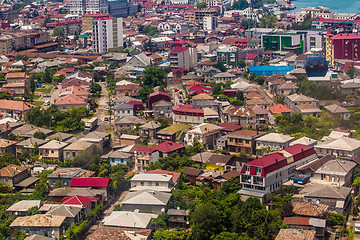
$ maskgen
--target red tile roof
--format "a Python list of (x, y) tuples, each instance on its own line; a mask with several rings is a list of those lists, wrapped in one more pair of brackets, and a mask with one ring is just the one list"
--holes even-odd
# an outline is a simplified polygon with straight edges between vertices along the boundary
[(162, 174), (171, 175), (173, 176), (172, 180), (173, 182), (177, 182), (181, 174), (182, 173), (167, 171), (168, 170), (157, 169), (153, 170), (145, 173), (150, 174)]
[(171, 53), (179, 53), (184, 52), (189, 49), (187, 48), (189, 47), (185, 47), (177, 46), (171, 49)]
[(224, 131), (234, 131), (238, 130), (242, 128), (242, 126), (237, 124), (228, 122), (225, 122), (218, 125), (218, 126), (223, 128)]
[(171, 97), (168, 93), (160, 91), (156, 91), (158, 92), (154, 92), (148, 95), (148, 98), (158, 95), (162, 95), (167, 96), (171, 98)]
[(70, 105), (87, 104), (87, 102), (85, 98), (78, 96), (69, 94), (61, 97), (57, 99), (56, 98), (55, 105)]
[(172, 107), (174, 112), (174, 114), (198, 114), (202, 115), (204, 114), (204, 110), (202, 109), (196, 109), (191, 105), (177, 105)]
[(76, 195), (73, 196), (71, 196), (63, 198), (62, 203), (60, 204), (69, 205), (80, 205), (83, 207), (81, 208), (86, 208), (92, 201), (96, 201), (99, 199), (95, 197), (88, 197)]
[(109, 183), (110, 179), (108, 178), (73, 178), (70, 186), (73, 187), (107, 187)]
[(1, 99), (0, 102), (0, 109), (14, 110), (17, 111), (26, 111), (31, 109), (32, 108), (36, 107), (37, 106), (21, 101), (7, 100)]
[(270, 111), (274, 114), (278, 114), (286, 112), (289, 113), (293, 112), (291, 111), (292, 110), (282, 104), (278, 104), (278, 105), (273, 106), (269, 108), (269, 112)]
[(27, 167), (15, 165), (13, 164), (11, 164), (6, 167), (2, 168), (0, 171), (0, 176), (3, 177), (13, 177), (28, 169)]
[(310, 222), (310, 218), (308, 217), (285, 217), (283, 221), (283, 224), (286, 225), (294, 225), (307, 226), (311, 225)]
[(169, 153), (176, 150), (180, 149), (184, 147), (184, 145), (179, 143), (168, 141), (166, 141), (159, 144), (158, 145), (151, 148), (150, 151), (152, 153), (156, 151), (164, 152)]

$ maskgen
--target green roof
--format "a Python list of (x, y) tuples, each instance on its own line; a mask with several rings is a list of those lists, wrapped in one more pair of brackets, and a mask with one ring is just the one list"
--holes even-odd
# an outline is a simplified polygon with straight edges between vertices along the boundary
[(171, 134), (171, 135), (176, 133), (180, 131), (185, 132), (189, 130), (190, 130), (191, 126), (185, 124), (179, 123), (177, 124), (175, 124), (161, 130), (156, 133), (161, 134)]

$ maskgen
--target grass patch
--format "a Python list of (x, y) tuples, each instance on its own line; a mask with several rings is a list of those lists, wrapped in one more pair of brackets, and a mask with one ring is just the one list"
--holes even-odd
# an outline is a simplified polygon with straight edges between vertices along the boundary
[(39, 106), (39, 107), (43, 105), (45, 103), (42, 101), (34, 101), (30, 104), (36, 105), (34, 106)]
[(45, 94), (47, 94), (51, 92), (52, 88), (36, 88), (35, 91), (37, 92), (41, 92)]

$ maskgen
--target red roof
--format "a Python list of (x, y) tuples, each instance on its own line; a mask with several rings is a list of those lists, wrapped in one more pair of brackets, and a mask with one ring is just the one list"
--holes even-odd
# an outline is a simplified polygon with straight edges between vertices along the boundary
[(126, 102), (127, 104), (136, 105), (142, 105), (142, 102), (140, 101), (133, 101), (135, 100)]
[(70, 186), (73, 187), (107, 187), (109, 183), (110, 178), (73, 178)]
[(186, 89), (191, 90), (205, 90), (212, 91), (212, 88), (208, 88), (197, 84), (190, 86)]
[(161, 91), (156, 91), (158, 92), (154, 92), (148, 95), (148, 98), (158, 95), (162, 95), (167, 96), (171, 98), (169, 94)]
[(156, 151), (164, 152), (168, 153), (182, 148), (184, 147), (184, 145), (179, 143), (168, 141), (166, 141), (159, 144), (158, 145), (151, 148), (150, 151), (152, 153)]
[(308, 217), (285, 217), (283, 221), (283, 224), (286, 225), (297, 225), (304, 226), (308, 226), (312, 225), (310, 223), (310, 218)]
[(88, 197), (76, 195), (73, 196), (71, 196), (63, 198), (62, 203), (60, 204), (69, 205), (80, 205), (83, 207), (81, 208), (86, 208), (92, 201), (96, 201), (99, 199), (95, 197)]
[(291, 113), (292, 111), (287, 107), (282, 104), (278, 104), (278, 105), (273, 106), (269, 108), (269, 112), (270, 111), (274, 114), (278, 114), (286, 112)]
[(237, 124), (228, 122), (225, 122), (218, 125), (218, 126), (223, 128), (223, 130), (228, 131), (234, 131), (238, 130), (242, 128), (242, 126)]
[(153, 170), (145, 173), (150, 174), (162, 174), (171, 175), (173, 176), (172, 181), (176, 183), (179, 178), (181, 174), (182, 173), (167, 171), (168, 170), (157, 169)]
[(176, 111), (180, 113), (185, 113), (192, 114), (190, 113), (200, 114), (204, 114), (204, 113), (203, 109), (196, 109), (192, 107), (194, 106), (190, 105), (176, 105), (178, 106), (173, 106), (173, 111)]
[(336, 40), (349, 39), (360, 39), (360, 34), (356, 33), (340, 33), (342, 34), (333, 35), (335, 36), (331, 37), (332, 40)]
[(258, 57), (258, 55), (256, 54), (250, 54), (246, 55), (245, 59), (251, 59), (252, 60)]
[(171, 53), (180, 53), (185, 51), (188, 50), (188, 47), (175, 46), (175, 47), (171, 49)]
[(275, 51), (268, 50), (266, 51), (262, 54), (266, 54), (265, 55), (274, 53)]

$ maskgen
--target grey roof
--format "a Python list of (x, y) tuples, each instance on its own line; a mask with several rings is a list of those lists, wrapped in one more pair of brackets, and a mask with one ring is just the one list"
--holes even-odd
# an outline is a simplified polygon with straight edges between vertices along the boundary
[(52, 190), (49, 194), (50, 197), (63, 196), (72, 196), (76, 195), (88, 197), (95, 197), (99, 195), (103, 195), (105, 194), (105, 190), (95, 189), (90, 188), (72, 187), (60, 187), (62, 188), (57, 188)]
[(190, 80), (199, 80), (200, 78), (200, 77), (192, 72), (189, 72), (189, 73), (181, 78), (183, 81)]
[(157, 218), (159, 216), (155, 214), (143, 213), (136, 212), (122, 211), (113, 211), (110, 216), (105, 217), (103, 221), (102, 222), (104, 226), (122, 227), (127, 228), (147, 228), (150, 224), (152, 220)]
[(25, 240), (52, 240), (53, 238), (46, 237), (44, 236), (34, 234), (34, 235), (29, 236), (24, 239)]
[(65, 141), (73, 137), (74, 135), (66, 133), (60, 132), (56, 132), (58, 133), (55, 133), (51, 135), (50, 135), (45, 139), (49, 139), (48, 140), (57, 138), (58, 139), (61, 141)]
[(283, 143), (286, 143), (295, 139), (295, 138), (288, 135), (285, 135), (277, 133), (268, 133), (256, 139), (256, 142), (260, 141), (265, 142)]
[(161, 101), (158, 101), (152, 104), (153, 107), (163, 107), (172, 106), (172, 103), (168, 101), (163, 100), (159, 100)]
[(331, 155), (327, 155), (321, 158), (317, 159), (316, 159), (297, 168), (297, 170), (302, 171), (310, 172), (315, 173), (317, 170), (318, 169), (327, 162), (333, 159)]
[(211, 156), (215, 155), (215, 153), (207, 152), (201, 152), (203, 153), (199, 153), (191, 157), (192, 160), (196, 162), (207, 163)]
[(28, 139), (27, 139), (23, 141), (16, 144), (18, 146), (20, 146), (26, 148), (34, 148), (35, 143), (37, 143), (38, 146), (40, 146), (48, 142), (45, 140), (40, 139), (36, 138), (30, 138)]
[(307, 145), (309, 146), (314, 144), (317, 143), (317, 140), (311, 138), (305, 137), (301, 137), (303, 138), (300, 138), (294, 141), (289, 144), (291, 146), (296, 144), (300, 144)]
[(126, 196), (124, 200), (123, 199), (122, 204), (127, 204), (146, 205), (155, 205), (166, 206), (169, 201), (171, 197), (170, 193), (159, 192), (153, 191), (148, 191), (144, 190), (144, 191), (129, 192)]
[(314, 98), (308, 97), (304, 95), (300, 94), (293, 94), (285, 97), (287, 97), (287, 98), (293, 102), (302, 102), (313, 101), (317, 101)]
[(41, 205), (41, 201), (39, 200), (23, 200), (18, 202), (17, 202), (10, 206), (6, 211), (6, 212), (21, 211), (26, 211), (33, 207), (38, 207), (39, 209)]
[(174, 176), (170, 175), (156, 174), (151, 174), (142, 173), (134, 175), (130, 181), (150, 181), (165, 182), (169, 182), (172, 178)]
[(161, 124), (156, 121), (152, 121), (148, 122), (140, 126), (139, 127), (139, 128), (144, 129), (157, 129), (161, 127)]
[(113, 151), (109, 153), (102, 156), (100, 157), (104, 159), (108, 158), (112, 158), (127, 159), (133, 156), (133, 154), (120, 151)]
[(89, 149), (89, 148), (94, 144), (89, 142), (78, 140), (65, 147), (64, 149), (65, 151), (74, 150), (81, 151)]
[(214, 78), (219, 78), (228, 77), (229, 79), (229, 77), (233, 78), (237, 77), (235, 75), (227, 72), (222, 72), (220, 73), (219, 73), (215, 75), (214, 74)]
[(41, 146), (40, 148), (45, 149), (60, 149), (65, 147), (69, 144), (67, 143), (62, 142), (55, 140), (53, 140)]
[(57, 207), (50, 210), (45, 214), (48, 214), (58, 216), (63, 216), (71, 218), (76, 216), (82, 209), (83, 208), (79, 206), (69, 205), (64, 205), (62, 204)]
[[(306, 192), (303, 197), (318, 198), (339, 199), (343, 199), (345, 200), (351, 192), (351, 188), (345, 187), (333, 187), (324, 185), (321, 185), (317, 186), (313, 186), (309, 189), (306, 187), (300, 191), (300, 194), (304, 192)], [(306, 191), (311, 190), (308, 192)]]
[(335, 159), (327, 162), (322, 166), (318, 169), (316, 171), (317, 174), (329, 174), (339, 176), (344, 176), (348, 174), (357, 164), (355, 162), (342, 160)]
[(360, 148), (360, 140), (355, 139), (346, 137), (340, 137), (342, 138), (334, 139), (329, 139), (323, 142), (319, 142), (315, 147), (316, 148), (331, 149), (345, 151), (353, 151), (359, 148)]
[(140, 118), (135, 116), (124, 116), (124, 117), (116, 119), (115, 122), (115, 124), (142, 124), (146, 123), (146, 120)]
[(25, 124), (15, 129), (10, 133), (14, 133), (12, 134), (22, 137), (33, 137), (34, 133), (38, 132), (42, 132), (48, 135), (54, 132), (51, 130), (43, 128), (28, 124)]
[(128, 104), (124, 102), (121, 103), (116, 105), (115, 104), (114, 110), (130, 109), (133, 109), (134, 106), (130, 104)]
[(330, 105), (323, 107), (328, 111), (335, 114), (338, 113), (349, 113), (351, 112), (347, 109), (338, 105), (334, 104)]
[(172, 209), (168, 209), (167, 214), (169, 214), (171, 216), (188, 216), (190, 215), (190, 211), (188, 210)]
[(90, 132), (84, 136), (84, 137), (79, 140), (83, 141), (94, 142), (99, 142), (101, 141), (109, 135), (109, 133), (97, 131), (94, 131)]

